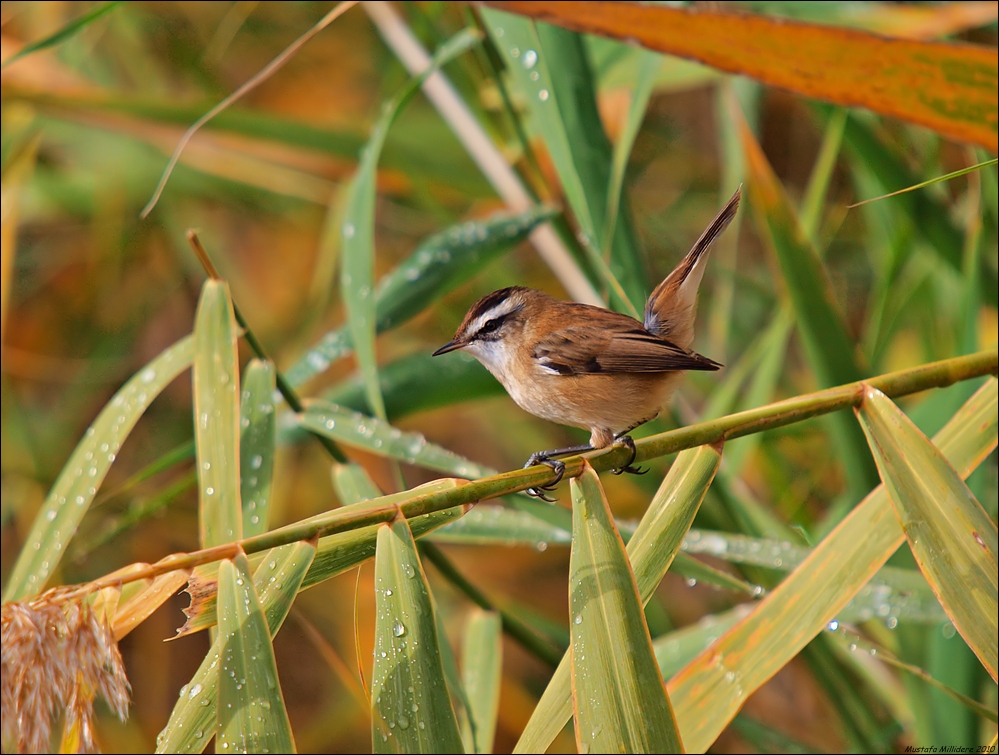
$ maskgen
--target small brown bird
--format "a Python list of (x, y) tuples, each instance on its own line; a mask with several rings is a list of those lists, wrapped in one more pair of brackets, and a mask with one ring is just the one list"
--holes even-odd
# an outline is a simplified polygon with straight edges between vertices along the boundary
[[(644, 324), (631, 317), (599, 307), (557, 300), (540, 291), (522, 287), (511, 287), (492, 292), (475, 303), (466, 314), (452, 341), (434, 352), (434, 356), (464, 348), (486, 366), (521, 408), (541, 418), (591, 430), (590, 444), (532, 454), (525, 467), (543, 463), (557, 471), (556, 477), (547, 490), (561, 479), (565, 464), (551, 457), (606, 447), (618, 441), (635, 451), (629, 432), (658, 415), (670, 396), (684, 370), (718, 370), (721, 364), (691, 351), (697, 296), (710, 248), (735, 216), (741, 198), (741, 189), (728, 201), (677, 267), (654, 289), (645, 306)], [(641, 473), (628, 462), (619, 472)], [(531, 489), (532, 494), (544, 497), (540, 491)]]

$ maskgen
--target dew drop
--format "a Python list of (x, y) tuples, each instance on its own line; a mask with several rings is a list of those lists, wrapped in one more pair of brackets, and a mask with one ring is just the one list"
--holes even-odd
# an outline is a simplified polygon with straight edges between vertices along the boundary
[(549, 100), (550, 94), (547, 89), (541, 89), (538, 94), (539, 101), (545, 102)]
[(525, 52), (522, 60), (522, 64), (527, 70), (532, 68), (538, 63), (538, 55), (536, 51), (530, 49)]

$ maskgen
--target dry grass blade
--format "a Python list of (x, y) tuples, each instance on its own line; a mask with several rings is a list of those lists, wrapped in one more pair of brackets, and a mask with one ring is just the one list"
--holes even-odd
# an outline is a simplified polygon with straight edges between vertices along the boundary
[(999, 158), (981, 162), (974, 165), (951, 172), (945, 175), (936, 177), (890, 193), (885, 194), (848, 205), (846, 209), (851, 209), (909, 192), (918, 190), (937, 183), (944, 182), (999, 163)]
[(180, 140), (151, 198), (141, 213), (141, 217), (146, 218), (157, 203), (181, 154), (188, 143), (201, 127), (244, 95), (255, 88), (279, 69), (309, 40), (333, 21), (356, 4), (358, 0), (348, 0), (337, 5), (318, 22), (289, 46), (258, 73), (210, 110), (189, 127)]
[(996, 638), (999, 633), (999, 576), (997, 527), (957, 473), (940, 452), (890, 400), (877, 390), (870, 389), (856, 412), (866, 433), (890, 498), (917, 562), (955, 626), (995, 680), (999, 666)]
[(997, 60), (994, 50), (981, 46), (889, 39), (862, 31), (796, 22), (769, 16), (630, 3), (598, 2), (488, 2), (493, 7), (543, 20), (578, 31), (632, 41), (654, 50), (700, 61), (721, 70), (753, 77), (767, 84), (843, 105), (863, 107), (927, 127), (956, 140), (978, 144), (993, 151), (997, 150)]
[(188, 580), (188, 575), (181, 571), (175, 571), (157, 577), (135, 595), (118, 607), (114, 614), (113, 625), (114, 640), (119, 641), (147, 618), (180, 589)]

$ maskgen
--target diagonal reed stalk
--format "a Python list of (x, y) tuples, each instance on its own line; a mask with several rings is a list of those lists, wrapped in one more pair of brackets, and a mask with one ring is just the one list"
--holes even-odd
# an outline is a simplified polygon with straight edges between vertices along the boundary
[[(173, 570), (188, 570), (200, 565), (236, 556), (241, 552), (249, 554), (303, 540), (311, 540), (361, 527), (393, 521), (399, 515), (411, 518), (457, 506), (469, 508), (478, 502), (550, 483), (555, 475), (548, 467), (538, 465), (472, 481), (458, 480), (457, 487), (435, 492), (412, 491), (413, 497), (401, 503), (385, 504), (374, 498), (368, 505), (334, 510), (307, 520), (239, 541), (187, 553), (172, 554), (153, 564), (134, 564), (78, 587), (85, 592), (143, 579), (149, 579)], [(688, 448), (719, 442), (796, 423), (814, 417), (861, 405), (867, 386), (876, 388), (891, 398), (907, 395), (991, 374), (995, 376), (999, 367), (999, 351), (993, 349), (881, 375), (870, 379), (810, 393), (760, 407), (651, 436), (636, 442), (638, 461), (664, 456)], [(631, 452), (626, 447), (614, 446), (584, 455), (565, 459), (565, 477), (575, 477), (582, 473), (585, 460), (598, 472), (616, 468), (627, 462)]]

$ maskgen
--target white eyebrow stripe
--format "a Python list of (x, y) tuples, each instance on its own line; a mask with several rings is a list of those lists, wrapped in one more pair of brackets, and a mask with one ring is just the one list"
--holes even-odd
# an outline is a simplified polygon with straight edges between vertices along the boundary
[(490, 320), (509, 314), (517, 308), (517, 302), (511, 298), (507, 298), (485, 312), (477, 318), (473, 322), (467, 331), (470, 335), (474, 335)]

